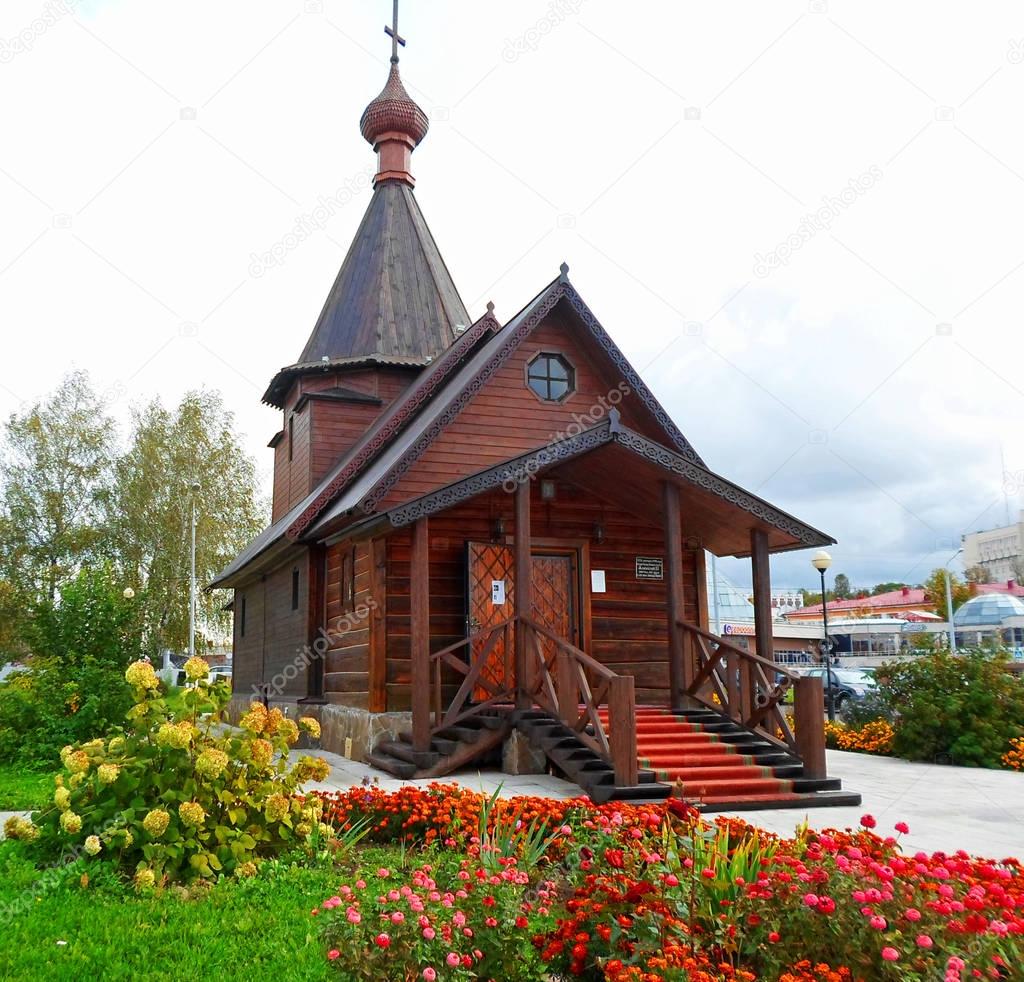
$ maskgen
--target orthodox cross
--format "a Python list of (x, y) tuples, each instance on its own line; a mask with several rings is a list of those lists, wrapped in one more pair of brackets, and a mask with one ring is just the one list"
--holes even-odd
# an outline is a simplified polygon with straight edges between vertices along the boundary
[(391, 26), (385, 26), (385, 33), (392, 38), (392, 48), (391, 63), (398, 63), (398, 45), (405, 46), (406, 41), (398, 32), (398, 0), (394, 0), (393, 7), (393, 22)]

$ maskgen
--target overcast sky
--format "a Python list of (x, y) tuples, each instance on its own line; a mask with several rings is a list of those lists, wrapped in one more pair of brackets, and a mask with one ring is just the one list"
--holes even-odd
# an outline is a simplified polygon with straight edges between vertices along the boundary
[[(1024, 18), (1018, 2), (676, 2), (403, 0), (402, 78), (431, 118), (430, 132), (413, 158), (418, 198), (473, 318), (491, 298), (505, 320), (569, 262), (572, 281), (711, 467), (838, 538), (834, 567), (859, 584), (922, 578), (956, 549), (962, 532), (1003, 523), (1007, 507), (1016, 517), (1024, 478), (1024, 338), (1021, 297), (1024, 286)], [(374, 155), (358, 133), (358, 117), (386, 78), (388, 1), (5, 0), (0, 8), (0, 310), (0, 412), (4, 416), (43, 396), (68, 369), (86, 369), (124, 423), (132, 405), (158, 394), (169, 404), (199, 385), (220, 389), (267, 480), (279, 414), (259, 403), (267, 382), (302, 350), (367, 202)], [(807, 552), (773, 559), (775, 585), (815, 585)], [(297, 244), (286, 237), (326, 198), (332, 217)], [(750, 582), (746, 562), (722, 564), (736, 582)]]

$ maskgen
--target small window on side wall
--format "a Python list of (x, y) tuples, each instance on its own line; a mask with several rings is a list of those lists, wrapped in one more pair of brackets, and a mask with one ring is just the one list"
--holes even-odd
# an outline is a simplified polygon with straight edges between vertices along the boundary
[(537, 397), (545, 401), (557, 402), (566, 399), (575, 389), (575, 372), (573, 367), (563, 355), (543, 352), (534, 357), (527, 365), (527, 384)]

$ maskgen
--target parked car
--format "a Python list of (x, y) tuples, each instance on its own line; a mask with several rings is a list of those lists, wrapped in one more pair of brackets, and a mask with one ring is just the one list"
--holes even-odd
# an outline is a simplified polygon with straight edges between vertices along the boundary
[[(854, 668), (831, 667), (832, 693), (836, 710), (840, 709), (847, 701), (863, 699), (877, 687), (873, 674), (867, 670)], [(828, 685), (828, 670), (823, 666), (816, 666), (802, 673), (807, 676), (821, 678), (825, 692), (825, 702), (827, 706), (829, 696)]]

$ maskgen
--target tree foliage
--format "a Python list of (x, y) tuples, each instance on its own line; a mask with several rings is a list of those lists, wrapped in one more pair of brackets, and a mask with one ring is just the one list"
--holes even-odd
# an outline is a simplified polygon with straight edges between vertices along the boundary
[(27, 669), (13, 674), (0, 687), (0, 760), (12, 760), (28, 766), (55, 766), (57, 753), (64, 744), (99, 733), (120, 720), (130, 704), (130, 692), (122, 676), (126, 666), (140, 653), (141, 635), (136, 601), (123, 595), (123, 585), (110, 565), (84, 566), (72, 579), (65, 582), (54, 599), (44, 595), (32, 608), (26, 623), (25, 645), (32, 652)]
[(925, 582), (924, 588), (930, 601), (934, 606), (938, 614), (945, 620), (949, 620), (951, 616), (946, 601), (946, 576), (950, 576), (950, 586), (954, 612), (971, 597), (970, 584), (960, 579), (955, 573), (949, 572), (944, 568), (935, 568)]
[(241, 450), (234, 432), (232, 415), (225, 410), (218, 394), (207, 392), (188, 393), (177, 408), (169, 411), (157, 400), (135, 415), (130, 450), (116, 462), (114, 496), (117, 505), (111, 523), (113, 547), (127, 577), (142, 587), (144, 616), (149, 647), (154, 653), (164, 646), (179, 650), (187, 646), (191, 512), (194, 499), (196, 511), (197, 620), (211, 631), (226, 624), (221, 599), (201, 590), (261, 528), (264, 519), (257, 499), (255, 462)]
[(8, 581), (24, 589), (43, 592), (52, 598), (63, 579), (73, 574), (81, 560), (95, 555), (101, 540), (111, 468), (115, 453), (115, 428), (84, 373), (71, 373), (48, 399), (9, 419), (5, 428), (5, 440), (0, 463), (2, 531), (4, 536), (3, 556)]
[(836, 599), (848, 599), (853, 596), (853, 591), (848, 576), (843, 573), (838, 573), (835, 577), (832, 593)]

